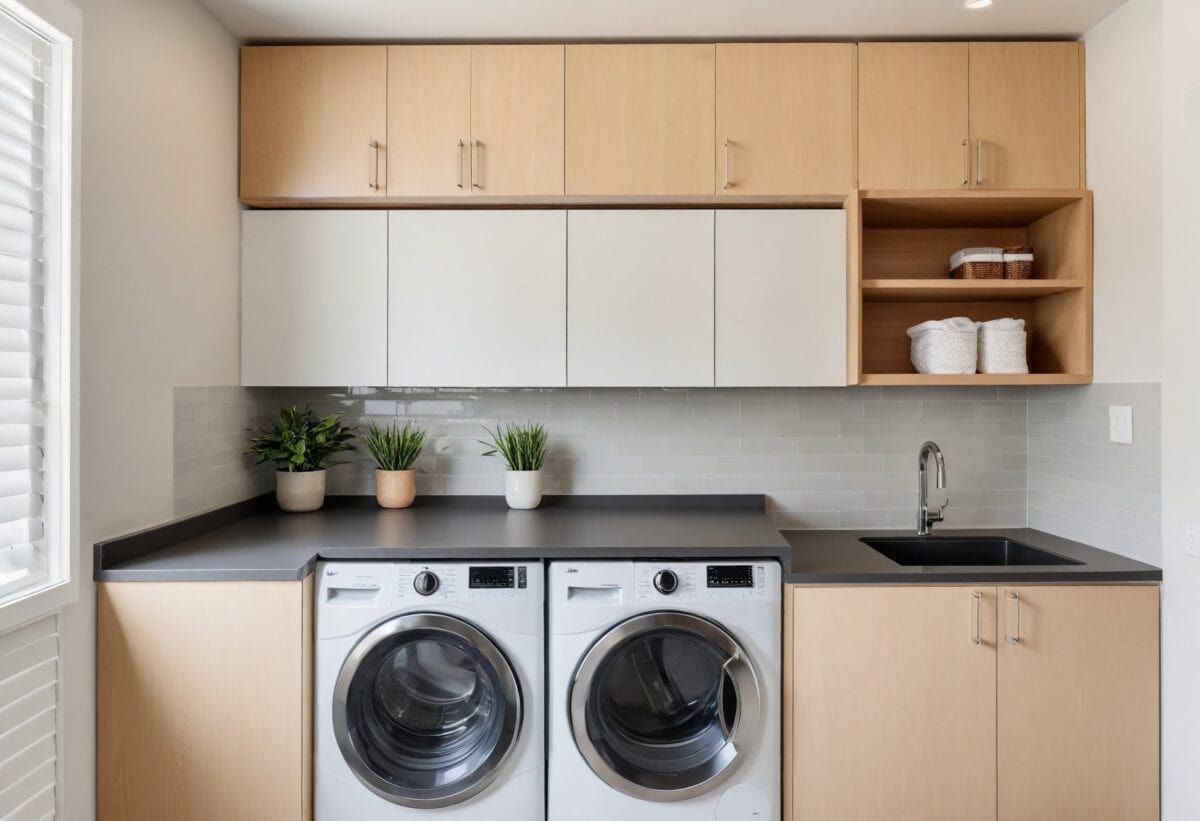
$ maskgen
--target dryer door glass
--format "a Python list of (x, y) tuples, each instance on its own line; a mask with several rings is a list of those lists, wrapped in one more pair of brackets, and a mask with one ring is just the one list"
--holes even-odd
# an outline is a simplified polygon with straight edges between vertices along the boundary
[(617, 626), (596, 643), (582, 662), (572, 690), (572, 722), (577, 744), (594, 771), (612, 786), (639, 797), (655, 800), (681, 800), (709, 791), (728, 776), (740, 760), (739, 744), (753, 739), (758, 719), (758, 685), (745, 652), (727, 632), (710, 621), (689, 614), (665, 612), (640, 615)]
[(493, 778), (516, 742), (521, 724), (521, 700), (516, 675), (496, 645), (476, 627), (442, 614), (413, 614), (386, 623), (365, 636), (345, 664), (335, 692), (335, 734), (348, 764), (360, 779), (382, 797), (411, 807), (437, 807), (457, 803), (482, 790)]

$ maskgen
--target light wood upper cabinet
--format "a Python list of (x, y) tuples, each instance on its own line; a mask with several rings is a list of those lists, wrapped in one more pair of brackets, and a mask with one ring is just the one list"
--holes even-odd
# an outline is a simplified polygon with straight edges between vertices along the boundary
[(790, 696), (785, 711), (785, 818), (789, 821), (825, 821), (829, 819), (877, 819), (891, 821), (988, 821), (995, 818), (996, 775), (996, 602), (995, 587), (824, 587), (790, 587), (791, 611), (787, 618)]
[(568, 385), (598, 387), (711, 387), (714, 383), (714, 327), (713, 250), (714, 212), (710, 210), (585, 210), (568, 212)]
[(392, 46), (387, 49), (387, 110), (389, 155), (387, 189), (388, 196), (450, 196), (471, 194), (469, 159), (471, 135), (471, 46), (421, 45), (417, 46)]
[(1082, 157), (1083, 119), (1082, 44), (1073, 42), (1034, 42), (1030, 43), (971, 43), (969, 47), (970, 63), (970, 103), (972, 178), (975, 188), (1083, 188)]
[(715, 271), (716, 339), (716, 385), (748, 387), (846, 385), (846, 214), (843, 210), (727, 209), (716, 211)]
[(251, 46), (241, 51), (240, 196), (248, 201), (276, 198), (304, 198), (369, 197), (382, 195), (387, 172), (387, 49), (383, 46)]
[(970, 186), (970, 134), (968, 114), (968, 45), (964, 43), (863, 43), (858, 46), (859, 84), (859, 188), (868, 189), (964, 188)]
[(536, 210), (407, 210), (390, 212), (390, 287), (388, 293), (388, 385), (443, 387), (560, 387), (566, 385), (566, 211)]
[(571, 195), (700, 195), (713, 193), (714, 171), (714, 46), (710, 44), (603, 44), (566, 46), (566, 194)]
[(563, 193), (564, 113), (564, 47), (560, 45), (477, 45), (471, 47), (471, 103), (472, 165), (471, 178), (475, 193), (487, 195), (554, 195)]
[(101, 821), (124, 821), (128, 819), (305, 821), (312, 818), (312, 693), (313, 594), (310, 576), (306, 581), (166, 582), (101, 583), (97, 595), (97, 818)]
[(1032, 586), (1001, 589), (1001, 634), (1018, 642), (1000, 641), (998, 678), (999, 792), (999, 821), (1153, 821), (1159, 817), (1159, 589), (1155, 586), (1104, 587)]
[(847, 44), (742, 43), (716, 45), (716, 193), (732, 195), (841, 194), (854, 188), (855, 45)]

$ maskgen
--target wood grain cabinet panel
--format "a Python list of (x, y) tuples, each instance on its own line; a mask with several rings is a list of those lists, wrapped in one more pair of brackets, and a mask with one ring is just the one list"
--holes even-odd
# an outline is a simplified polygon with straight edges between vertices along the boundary
[(388, 46), (387, 53), (387, 110), (389, 155), (387, 189), (389, 196), (450, 196), (471, 194), (469, 151), (471, 138), (471, 46), (461, 45)]
[(275, 198), (300, 198), (309, 199), (382, 196), (387, 173), (387, 49), (383, 46), (244, 46), (241, 54), (240, 196), (247, 201)]
[(785, 713), (785, 817), (790, 821), (857, 819), (882, 821), (993, 821), (996, 807), (996, 593), (993, 587), (789, 587), (791, 601), (788, 675), (791, 693)]
[(859, 131), (859, 188), (868, 189), (968, 188), (971, 158), (968, 106), (968, 45), (964, 43), (863, 43), (858, 46)]
[(97, 608), (97, 816), (100, 821), (125, 821), (129, 819), (303, 821), (312, 817), (312, 577), (302, 582), (143, 582), (99, 584)]
[(564, 110), (564, 47), (560, 45), (477, 45), (471, 47), (471, 85), (472, 183), (475, 193), (486, 195), (559, 195), (563, 194)]
[(716, 164), (715, 192), (724, 195), (784, 195), (843, 194), (854, 188), (855, 44), (742, 43), (716, 45)]
[(700, 195), (713, 193), (714, 46), (710, 44), (599, 44), (566, 46), (566, 195)]
[(1156, 821), (1159, 817), (1159, 596), (1158, 586), (1028, 586), (1002, 589), (998, 677), (999, 821)]
[(1083, 188), (1082, 157), (1083, 120), (1082, 67), (1082, 44), (1075, 42), (1040, 42), (1010, 43), (993, 42), (969, 44), (971, 151), (974, 188)]

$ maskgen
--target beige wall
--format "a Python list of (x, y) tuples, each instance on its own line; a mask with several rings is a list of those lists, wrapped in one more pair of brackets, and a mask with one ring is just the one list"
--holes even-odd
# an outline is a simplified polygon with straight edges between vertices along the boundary
[(1095, 311), (1094, 362), (1096, 382), (1161, 382), (1162, 318), (1162, 0), (1130, 0), (1085, 35), (1086, 52), (1087, 166), (1088, 186), (1095, 191)]
[(65, 815), (70, 820), (94, 818), (94, 587), (90, 582), (92, 542), (169, 519), (172, 513), (173, 453), (173, 388), (177, 385), (238, 383), (239, 219), (236, 201), (238, 68), (236, 41), (193, 0), (76, 0), (84, 13), (83, 66), (81, 452), (81, 598), (65, 613)]

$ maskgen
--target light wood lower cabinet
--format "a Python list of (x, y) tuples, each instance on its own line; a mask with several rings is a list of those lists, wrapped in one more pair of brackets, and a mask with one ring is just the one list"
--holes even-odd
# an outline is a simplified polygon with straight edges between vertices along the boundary
[(1004, 588), (955, 586), (790, 587), (785, 598), (785, 743), (785, 818), (794, 821), (857, 819), (876, 821), (986, 821), (1155, 821), (1158, 817), (1159, 590), (1156, 586), (1036, 586)]
[(97, 623), (97, 814), (99, 821), (126, 821), (130, 819), (294, 821), (312, 816), (312, 577), (302, 582), (147, 582), (99, 584)]

